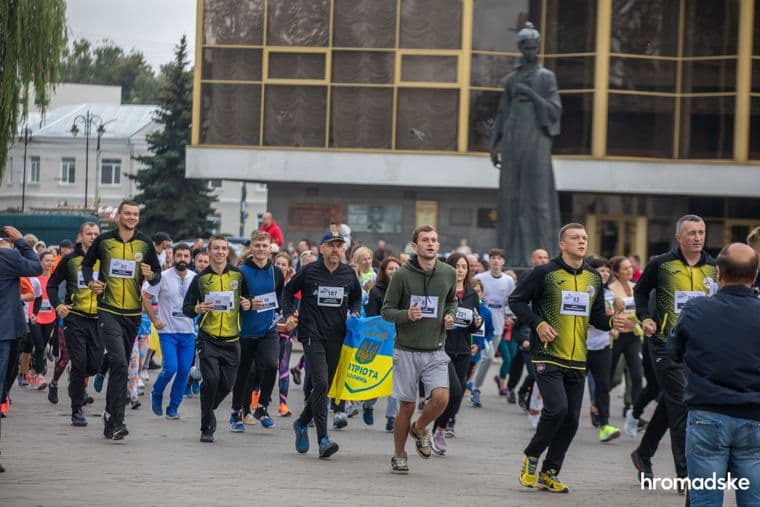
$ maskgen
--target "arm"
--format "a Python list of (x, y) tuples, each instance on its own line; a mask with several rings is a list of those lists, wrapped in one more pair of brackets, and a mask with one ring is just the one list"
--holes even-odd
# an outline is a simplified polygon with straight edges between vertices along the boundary
[(531, 309), (530, 302), (539, 298), (540, 294), (540, 283), (542, 276), (537, 268), (534, 268), (517, 286), (513, 291), (508, 299), (510, 308), (515, 315), (521, 322), (525, 323), (535, 330), (545, 321)]
[(643, 321), (647, 319), (653, 319), (649, 309), (650, 297), (651, 290), (656, 289), (657, 277), (657, 273), (659, 269), (659, 262), (654, 262), (650, 261), (646, 266), (644, 272), (634, 288), (634, 296), (636, 307), (636, 314), (639, 320)]
[[(152, 241), (148, 240), (148, 250), (146, 258), (141, 267), (143, 270), (143, 275), (150, 285), (156, 286), (160, 282), (162, 266), (161, 265), (156, 251)], [(146, 263), (149, 267), (149, 272), (145, 265)]]
[(183, 314), (190, 318), (194, 318), (199, 314), (197, 306), (200, 302), (202, 296), (200, 291), (199, 280), (200, 276), (195, 276), (191, 282), (183, 302)]
[(612, 327), (612, 319), (607, 315), (605, 306), (604, 295), (604, 289), (601, 282), (601, 278), (597, 274), (597, 282), (595, 285), (597, 292), (591, 307), (589, 323), (597, 329), (604, 331), (609, 331)]
[(667, 341), (667, 350), (671, 358), (678, 363), (682, 363), (688, 339), (688, 331), (689, 323), (692, 319), (690, 305), (687, 304), (681, 312), (675, 324)]
[(348, 303), (349, 311), (352, 314), (359, 315), (361, 311), (362, 289), (358, 279), (354, 274), (352, 286), (350, 290)]
[(368, 317), (376, 316), (380, 315), (381, 305), (382, 307), (382, 302), (378, 296), (378, 292), (374, 286), (370, 291), (367, 304), (365, 307), (365, 312)]
[(101, 233), (96, 239), (86, 253), (81, 264), (83, 279), (85, 284), (89, 285), (93, 280), (93, 268), (98, 256), (99, 248), (103, 235)]
[[(18, 268), (17, 274), (19, 277), (26, 276), (38, 276), (42, 274), (42, 267), (39, 258), (23, 237), (19, 239), (15, 240), (14, 243), (18, 253), (18, 259), (16, 260)], [(13, 238), (9, 233), (9, 239)]]
[(453, 270), (451, 270), (450, 288), (446, 298), (444, 309), (444, 317), (448, 315), (453, 319), (455, 318), (458, 305), (458, 299), (456, 293), (456, 281), (455, 274)]
[(282, 304), (281, 297), (284, 284), (284, 276), (279, 268), (274, 268), (275, 286), (274, 291), (278, 299), (278, 307), (281, 308)]
[(49, 278), (46, 289), (48, 294), (48, 298), (53, 308), (57, 309), (63, 302), (59, 299), (58, 288), (62, 282), (66, 281), (66, 270), (68, 262), (68, 257), (62, 258)]
[(408, 309), (400, 307), (403, 297), (403, 276), (399, 276), (398, 272), (391, 279), (382, 306), (381, 315), (384, 320), (395, 323), (405, 323), (410, 321)]
[(304, 270), (302, 269), (294, 275), (288, 283), (284, 285), (281, 300), (283, 313), (283, 317), (287, 319), (290, 316), (295, 312), (294, 299), (295, 294), (302, 289), (304, 277)]

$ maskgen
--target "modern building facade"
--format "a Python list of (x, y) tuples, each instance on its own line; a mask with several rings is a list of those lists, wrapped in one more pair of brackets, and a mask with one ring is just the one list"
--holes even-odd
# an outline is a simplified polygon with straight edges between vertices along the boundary
[(674, 220), (686, 213), (699, 213), (707, 219), (709, 250), (742, 238), (760, 220), (760, 0), (391, 0), (198, 0), (196, 59), (192, 143), (187, 156), (187, 176), (265, 182), (269, 187), (268, 204), (289, 238), (316, 237), (332, 219), (350, 225), (355, 239), (368, 243), (383, 237), (398, 248), (417, 224), (432, 223), (440, 227), (446, 249), (465, 237), (476, 250), (494, 246), (498, 176), (486, 153), (503, 80), (518, 55), (515, 33), (530, 19), (540, 31), (542, 64), (556, 72), (563, 104), (562, 133), (554, 140), (555, 172), (563, 219), (586, 222), (594, 251), (607, 256), (634, 252), (647, 258), (672, 244)]

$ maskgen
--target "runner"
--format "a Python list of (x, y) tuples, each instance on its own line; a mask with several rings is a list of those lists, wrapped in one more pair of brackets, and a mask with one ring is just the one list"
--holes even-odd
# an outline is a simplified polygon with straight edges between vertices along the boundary
[[(39, 255), (40, 262), (43, 268), (43, 273), (37, 279), (42, 290), (42, 298), (39, 306), (34, 306), (29, 325), (33, 345), (32, 366), (27, 377), (27, 381), (30, 387), (43, 391), (48, 385), (44, 375), (47, 369), (47, 360), (45, 356), (45, 349), (55, 330), (56, 324), (56, 312), (50, 301), (48, 293), (48, 281), (52, 271), (54, 255), (50, 250), (43, 250)], [(52, 292), (57, 292), (57, 285)]]
[(244, 276), (238, 269), (228, 264), (229, 246), (226, 239), (220, 236), (212, 236), (207, 243), (210, 256), (210, 265), (193, 279), (183, 302), (183, 313), (192, 319), (201, 314), (198, 335), (198, 343), (202, 380), (201, 387), (201, 442), (213, 443), (217, 424), (214, 411), (221, 403), (233, 387), (240, 357), (240, 346), (239, 342), (241, 311), (247, 311), (252, 307)]
[[(290, 376), (290, 362), (293, 344), (292, 343), (293, 335), (292, 330), (288, 330), (281, 318), (281, 308), (278, 320), (276, 325), (279, 336), (279, 374), (278, 378), (279, 406), (277, 412), (278, 416), (285, 417), (290, 417), (292, 413), (287, 404)], [(279, 252), (274, 259), (274, 265), (282, 272), (284, 279), (283, 284), (287, 283), (295, 273), (292, 262), (292, 258), (290, 254), (286, 252)]]
[[(196, 274), (189, 269), (191, 258), (190, 246), (182, 242), (174, 247), (174, 267), (163, 271), (160, 283), (156, 285), (143, 284), (143, 308), (158, 333), (162, 358), (162, 369), (155, 380), (151, 395), (151, 406), (155, 415), (160, 416), (164, 414), (163, 394), (167, 385), (174, 378), (170, 394), (170, 400), (166, 410), (166, 419), (180, 419), (179, 409), (195, 354), (195, 345), (194, 322), (182, 312), (185, 295)], [(154, 296), (158, 301), (158, 315), (154, 312), (152, 302)]]
[[(160, 282), (161, 269), (151, 239), (137, 229), (140, 213), (139, 205), (133, 201), (122, 201), (117, 210), (118, 228), (100, 235), (87, 252), (81, 264), (84, 283), (98, 296), (98, 320), (99, 332), (102, 343), (108, 351), (109, 379), (106, 400), (106, 408), (103, 413), (104, 438), (120, 440), (129, 435), (124, 420), (128, 374), (128, 363), (141, 321), (141, 286), (145, 279), (153, 286)], [(94, 272), (99, 260), (99, 276), (95, 279)]]

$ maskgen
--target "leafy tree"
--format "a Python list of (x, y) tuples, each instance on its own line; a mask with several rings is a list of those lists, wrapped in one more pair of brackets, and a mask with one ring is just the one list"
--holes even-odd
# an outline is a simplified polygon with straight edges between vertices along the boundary
[(34, 103), (43, 111), (49, 100), (49, 84), (56, 83), (60, 74), (61, 59), (66, 43), (65, 20), (65, 0), (2, 0), (0, 4), (0, 180), (5, 172), (8, 149), (15, 141), (20, 121), (26, 120), (32, 86)]
[(158, 104), (160, 108), (154, 120), (164, 128), (147, 136), (148, 147), (152, 155), (136, 157), (146, 167), (130, 177), (136, 181), (139, 193), (134, 199), (145, 206), (141, 214), (142, 228), (151, 233), (167, 231), (177, 238), (207, 236), (211, 233), (214, 224), (208, 219), (212, 212), (212, 204), (216, 199), (208, 185), (208, 180), (185, 178), (185, 158), (186, 146), (189, 140), (192, 108), (192, 70), (188, 69), (187, 52), (187, 40), (184, 35), (176, 49), (174, 61), (162, 67), (162, 83)]

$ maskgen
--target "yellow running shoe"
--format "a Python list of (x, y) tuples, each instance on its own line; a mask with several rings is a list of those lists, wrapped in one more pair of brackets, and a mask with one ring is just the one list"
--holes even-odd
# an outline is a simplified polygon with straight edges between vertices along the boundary
[(538, 477), (538, 487), (543, 490), (555, 493), (569, 493), (569, 488), (558, 479), (556, 470), (551, 469), (544, 472), (541, 472)]
[(615, 427), (608, 425), (604, 425), (599, 431), (599, 438), (600, 442), (608, 442), (615, 439), (619, 437), (621, 433), (619, 429)]
[(525, 487), (532, 488), (536, 487), (538, 478), (537, 473), (538, 458), (525, 456), (523, 463), (519, 480), (520, 484)]

